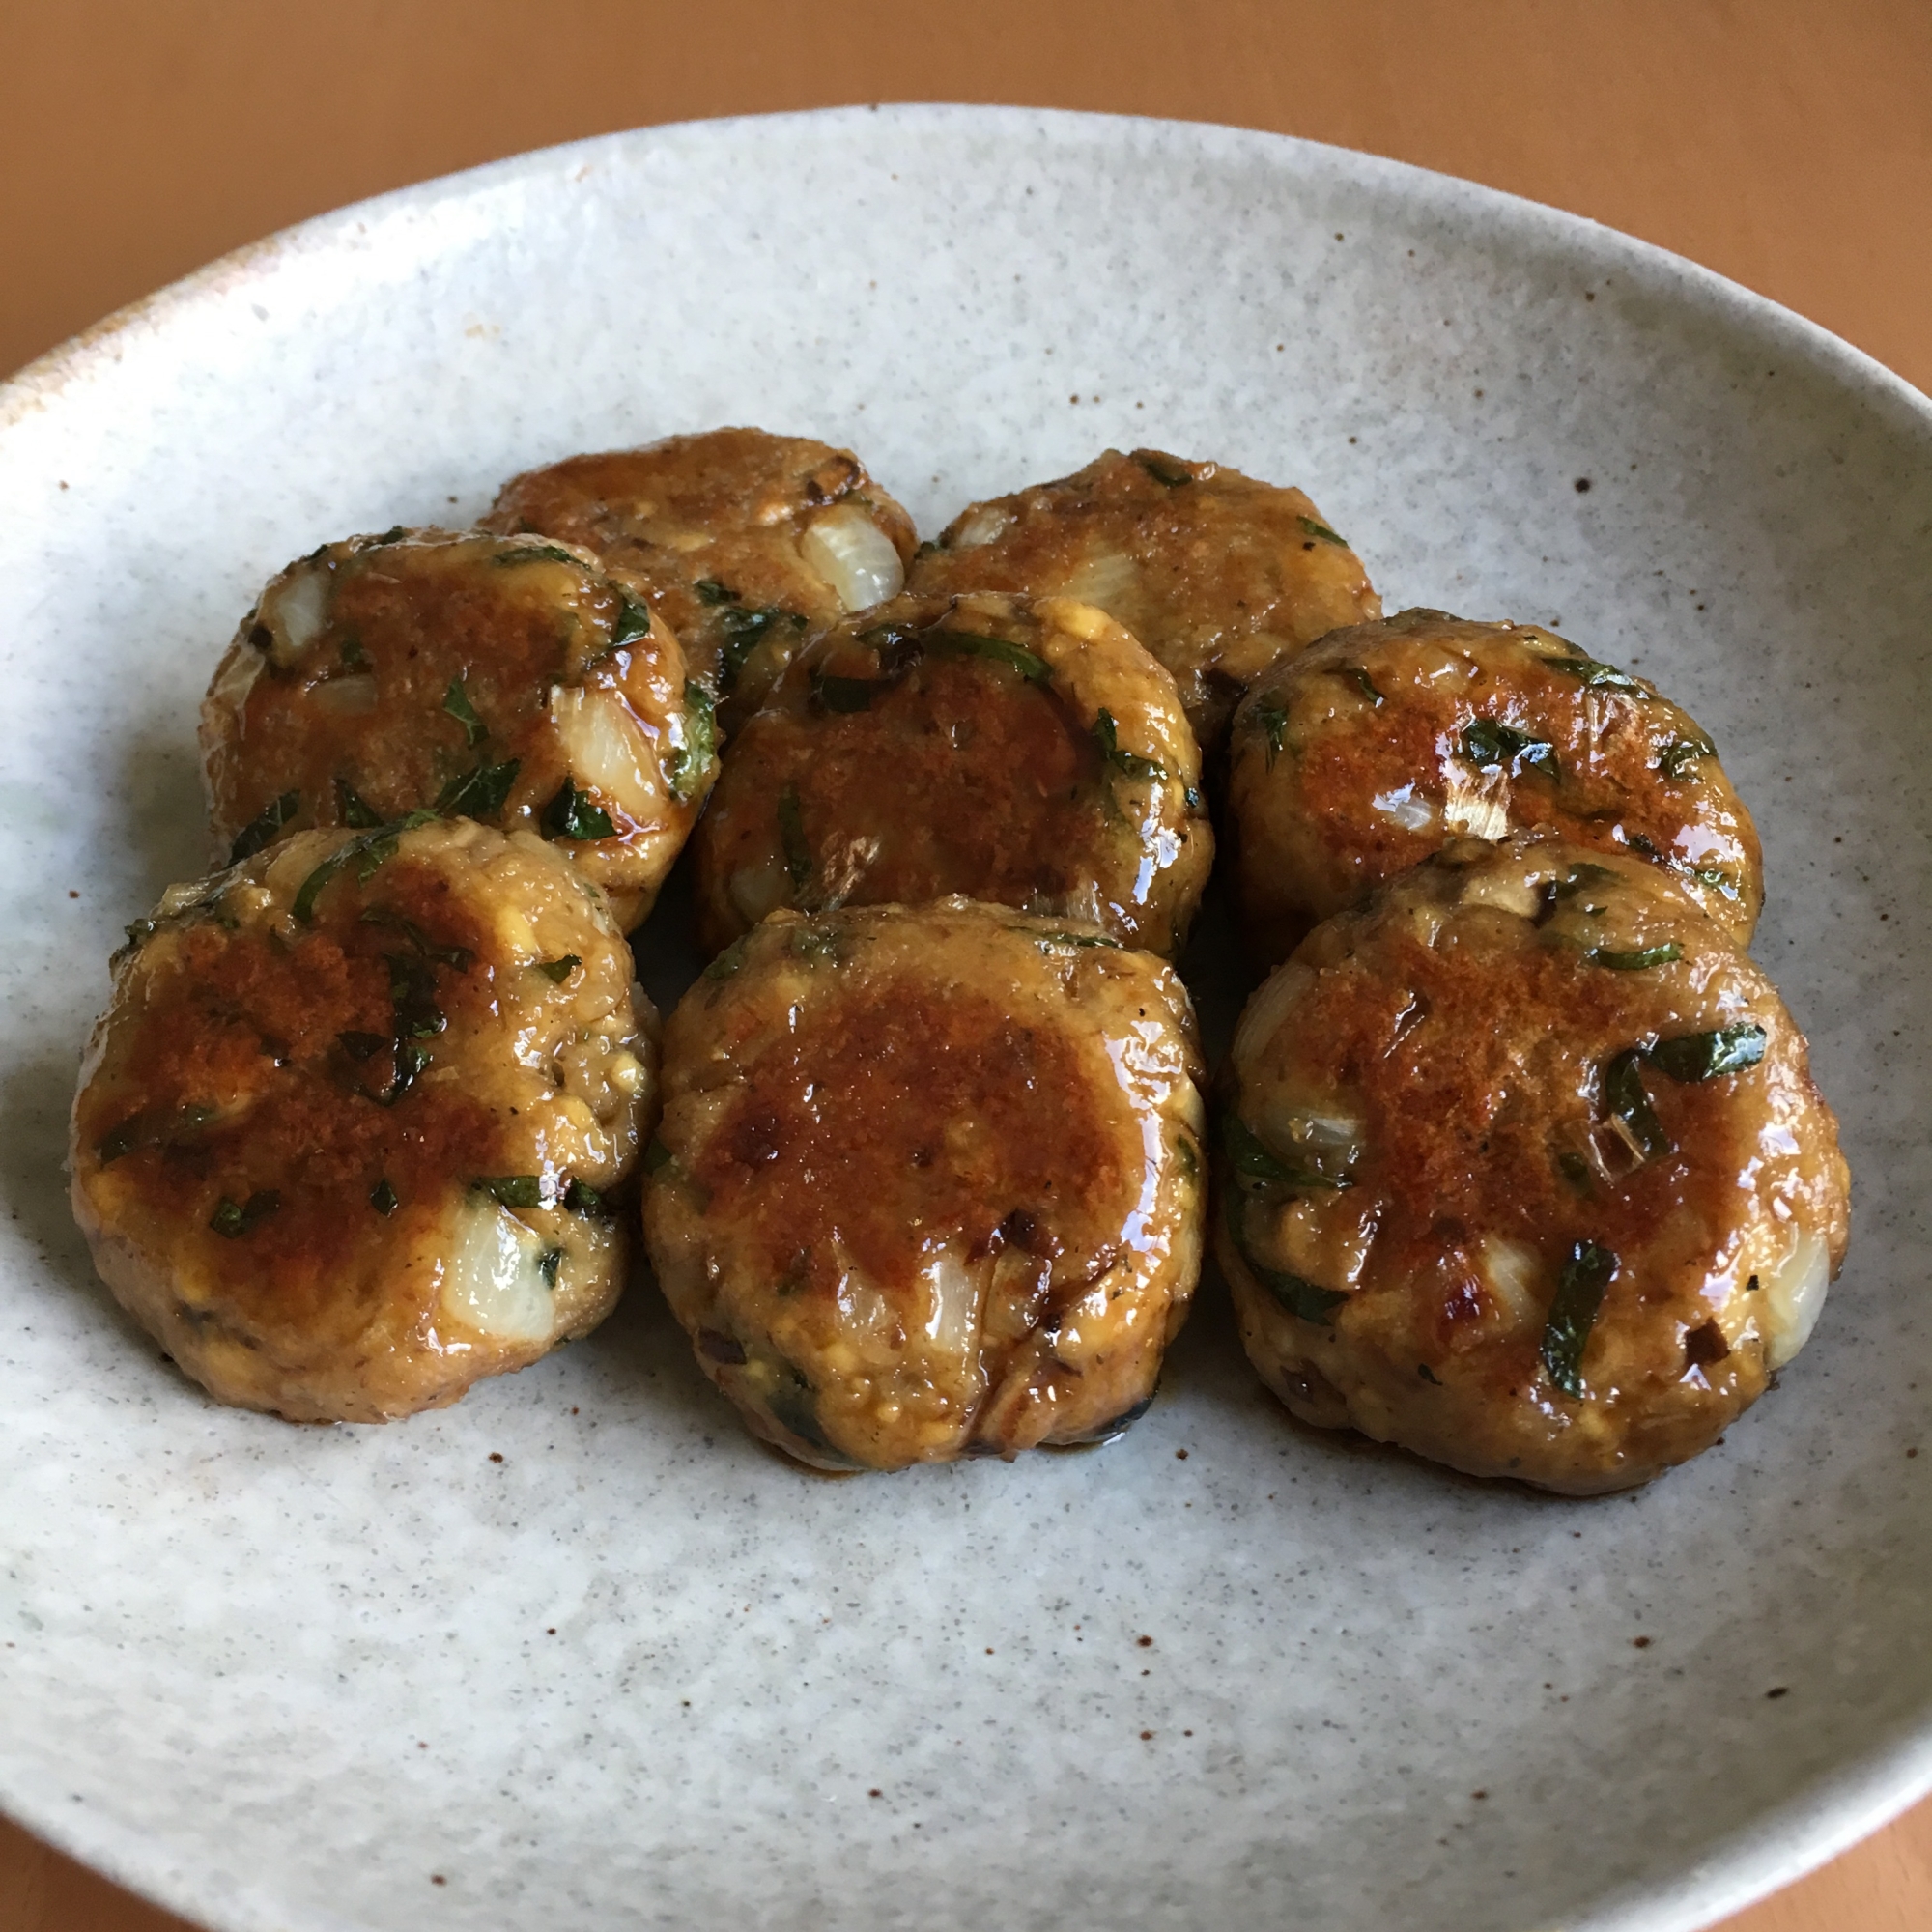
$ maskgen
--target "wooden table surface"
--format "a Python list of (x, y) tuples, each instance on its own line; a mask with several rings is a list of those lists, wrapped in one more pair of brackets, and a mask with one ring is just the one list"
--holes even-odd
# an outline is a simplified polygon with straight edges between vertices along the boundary
[[(642, 124), (877, 99), (1010, 101), (1215, 121), (1289, 132), (1406, 159), (1574, 210), (1690, 256), (1819, 321), (1923, 388), (1932, 388), (1932, 0), (713, 0), (674, 9), (656, 0), (44, 0), (8, 7), (0, 96), (0, 371), (9, 371), (107, 312), (234, 246), (346, 201), (529, 148)], [(1814, 1875), (1727, 1922), (1725, 1932), (1921, 1932), (1932, 1923), (1932, 1801)], [(176, 1922), (0, 1821), (0, 1932), (161, 1932)]]

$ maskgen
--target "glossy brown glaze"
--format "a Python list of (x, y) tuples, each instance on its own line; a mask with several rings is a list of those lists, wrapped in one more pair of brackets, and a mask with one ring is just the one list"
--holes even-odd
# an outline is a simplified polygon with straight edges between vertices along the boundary
[(1261, 482), (1210, 462), (1191, 462), (1154, 450), (1108, 451), (1074, 475), (971, 505), (915, 560), (906, 588), (920, 595), (992, 590), (1075, 598), (1095, 605), (1122, 623), (1173, 674), (1191, 724), (1208, 753), (1216, 753), (1236, 704), (1253, 679), (1328, 631), (1380, 615), (1380, 606), (1360, 561), (1301, 491)]
[(1115, 622), (1089, 605), (984, 594), (958, 598), (899, 598), (839, 624), (806, 647), (767, 704), (736, 738), (695, 846), (701, 937), (716, 952), (775, 908), (922, 902), (953, 894), (1096, 923), (1122, 942), (1170, 955), (1182, 944), (1211, 866), (1213, 841), (1199, 790), (1199, 754), (1170, 676)]
[(1198, 1273), (1204, 1180), (1197, 1052), (1187, 994), (1169, 968), (1086, 929), (953, 898), (926, 906), (775, 917), (723, 954), (678, 1008), (667, 1032), (667, 1112), (647, 1162), (645, 1233), (656, 1273), (706, 1369), (759, 1434), (810, 1463), (881, 1468), (1093, 1438), (1122, 1425), (1151, 1394), (1163, 1349), (1181, 1321)]
[(672, 437), (642, 449), (580, 456), (518, 476), (501, 491), (485, 526), (505, 533), (539, 532), (586, 547), (649, 602), (678, 637), (693, 669), (719, 699), (721, 724), (731, 732), (760, 704), (808, 633), (899, 591), (916, 540), (911, 520), (849, 451), (747, 427)]
[(1229, 745), (1228, 809), (1239, 914), (1253, 950), (1269, 964), (1283, 957), (1310, 927), (1461, 835), (1498, 838), (1511, 829), (1539, 828), (1590, 846), (1652, 859), (1742, 945), (1749, 942), (1763, 899), (1761, 854), (1755, 828), (1701, 726), (1646, 682), (1588, 657), (1577, 646), (1540, 627), (1469, 622), (1421, 610), (1336, 633), (1259, 682), (1238, 710)]
[[(654, 1094), (652, 1018), (632, 985), (629, 953), (598, 896), (557, 853), (531, 838), (441, 821), (386, 838), (306, 832), (212, 880), (176, 891), (117, 959), (114, 1001), (96, 1032), (74, 1109), (71, 1154), (75, 1210), (109, 1286), (190, 1374), (220, 1399), (306, 1420), (378, 1420), (453, 1400), (477, 1378), (520, 1366), (602, 1319), (621, 1287), (624, 1245), (617, 1221), (562, 1206), (572, 1180), (602, 1195), (629, 1172)], [(504, 1205), (475, 1183), (522, 1178), (533, 1198)]]
[(708, 694), (686, 678), (682, 653), (668, 629), (582, 552), (469, 533), (400, 532), (327, 545), (272, 581), (227, 653), (205, 700), (200, 733), (219, 856), (242, 856), (298, 828), (384, 823), (429, 806), (510, 829), (526, 824), (557, 841), (606, 892), (627, 930), (646, 914), (716, 775)]
[(1637, 1484), (1708, 1446), (1803, 1345), (1846, 1248), (1847, 1181), (1833, 1117), (1811, 1083), (1804, 1043), (1776, 991), (1743, 952), (1656, 867), (1521, 834), (1496, 845), (1463, 839), (1316, 931), (1253, 998), (1237, 1031), (1223, 1116), (1217, 1251), (1235, 1292), (1245, 1344), (1264, 1378), (1305, 1420), (1352, 1426), (1466, 1470), (1581, 1494)]

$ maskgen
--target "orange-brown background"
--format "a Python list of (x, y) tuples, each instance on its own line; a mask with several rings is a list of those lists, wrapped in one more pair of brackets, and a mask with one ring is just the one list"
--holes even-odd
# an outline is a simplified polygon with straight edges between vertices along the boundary
[[(1310, 136), (1449, 171), (1590, 215), (1701, 261), (1834, 329), (1921, 387), (1932, 387), (1932, 0), (7, 0), (0, 8), (0, 373), (219, 252), (346, 201), (531, 147), (652, 122), (878, 99), (1011, 101), (1219, 121)], [(1932, 1803), (1809, 1879), (1730, 1922), (1724, 1932), (1921, 1932), (1932, 1923)], [(166, 1932), (169, 1920), (0, 1822), (0, 1932)]]

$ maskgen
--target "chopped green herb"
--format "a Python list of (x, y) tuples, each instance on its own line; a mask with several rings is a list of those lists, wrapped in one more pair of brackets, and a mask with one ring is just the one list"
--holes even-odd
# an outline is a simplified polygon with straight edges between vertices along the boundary
[(1434, 1386), (1441, 1387), (1442, 1383), (1427, 1364), (1418, 1364), (1418, 1374), (1419, 1378)]
[(1649, 1050), (1648, 1059), (1672, 1080), (1686, 1084), (1696, 1083), (1747, 1069), (1762, 1061), (1767, 1041), (1766, 1030), (1754, 1022), (1747, 1021), (1715, 1031), (1662, 1040)]
[(1191, 471), (1155, 454), (1141, 451), (1135, 458), (1147, 472), (1165, 487), (1178, 488), (1192, 483), (1196, 480)]
[(1323, 1289), (1296, 1275), (1261, 1266), (1249, 1257), (1243, 1256), (1250, 1269), (1261, 1283), (1288, 1312), (1315, 1325), (1332, 1326), (1334, 1310), (1349, 1299), (1347, 1292)]
[(569, 1180), (562, 1197), (562, 1205), (569, 1211), (588, 1216), (599, 1216), (607, 1212), (603, 1194), (575, 1177)]
[(393, 1107), (431, 1062), (431, 1055), (427, 1049), (407, 1039), (399, 1038), (393, 1044), (393, 1077), (387, 1093), (380, 1097), (379, 1104)]
[(540, 1256), (537, 1265), (538, 1272), (547, 1287), (554, 1289), (566, 1251), (560, 1247), (554, 1247), (547, 1250)]
[(1640, 1052), (1634, 1049), (1617, 1054), (1604, 1068), (1603, 1091), (1605, 1109), (1622, 1123), (1644, 1160), (1656, 1159), (1672, 1151), (1672, 1144), (1653, 1110), (1642, 1080)]
[(825, 673), (814, 668), (810, 674), (810, 694), (814, 702), (825, 711), (840, 714), (855, 714), (868, 710), (875, 696), (887, 688), (883, 680), (853, 678)]
[(225, 1197), (219, 1202), (208, 1225), (225, 1239), (240, 1238), (261, 1220), (277, 1209), (280, 1204), (278, 1190), (266, 1190), (253, 1193), (241, 1206)]
[(917, 564), (939, 553), (942, 547), (938, 541), (929, 539), (920, 543), (915, 550), (914, 563)]
[(1655, 843), (1645, 834), (1633, 832), (1626, 835), (1628, 844), (1631, 850), (1648, 858), (1655, 859), (1659, 856)]
[(1635, 951), (1620, 951), (1603, 948), (1590, 949), (1581, 955), (1585, 961), (1612, 970), (1623, 971), (1644, 970), (1676, 961), (1681, 957), (1681, 947), (1674, 941)]
[(814, 869), (814, 859), (804, 829), (800, 800), (795, 786), (787, 784), (781, 793), (777, 808), (778, 823), (785, 865), (794, 895), (802, 894), (810, 883)]
[(721, 982), (732, 977), (744, 964), (751, 935), (747, 934), (733, 942), (703, 970), (703, 978), (710, 981)]
[(646, 1173), (654, 1176), (675, 1167), (675, 1157), (668, 1147), (660, 1138), (653, 1136), (646, 1146), (642, 1158)]
[(1687, 875), (1733, 901), (1739, 901), (1742, 895), (1737, 882), (1727, 871), (1717, 867), (1687, 867)]
[(541, 1177), (534, 1175), (512, 1176), (476, 1179), (471, 1184), (475, 1189), (488, 1193), (506, 1208), (541, 1208), (547, 1205), (543, 1197)]
[(746, 663), (770, 631), (781, 623), (788, 623), (801, 630), (806, 626), (804, 617), (776, 606), (747, 609), (728, 604), (720, 609), (716, 622), (724, 639), (721, 667), (721, 683), (726, 692), (734, 685)]
[(710, 606), (731, 605), (737, 602), (737, 594), (716, 580), (707, 579), (697, 581), (693, 587), (700, 602)]
[(1346, 1177), (1331, 1177), (1311, 1166), (1291, 1166), (1283, 1161), (1254, 1133), (1234, 1110), (1228, 1109), (1221, 1117), (1223, 1151), (1236, 1172), (1250, 1179), (1296, 1188), (1345, 1189), (1351, 1184)]
[(344, 1030), (336, 1035), (337, 1042), (351, 1058), (358, 1062), (365, 1062), (391, 1044), (390, 1039), (383, 1035), (357, 1030)]
[(596, 839), (613, 837), (616, 829), (608, 812), (593, 802), (589, 794), (579, 789), (572, 776), (567, 773), (560, 788), (545, 808), (540, 817), (540, 830), (546, 838)]
[(384, 822), (381, 817), (343, 778), (337, 776), (333, 781), (339, 818), (344, 825), (355, 829), (370, 829), (380, 827)]
[(1183, 805), (1189, 812), (1198, 811), (1202, 804), (1202, 795), (1194, 786), (1183, 786)]
[(1664, 746), (1660, 755), (1658, 769), (1668, 781), (1681, 781), (1699, 759), (1716, 755), (1716, 746), (1708, 739), (1674, 740)]
[(157, 923), (151, 919), (140, 919), (126, 925), (127, 945), (128, 950), (136, 950), (158, 929)]
[(1567, 1182), (1579, 1193), (1587, 1197), (1593, 1192), (1593, 1171), (1586, 1158), (1574, 1151), (1564, 1151), (1557, 1155), (1557, 1165)]
[(1283, 748), (1288, 715), (1286, 707), (1279, 699), (1272, 697), (1258, 704), (1254, 715), (1256, 722), (1264, 732), (1267, 741), (1266, 769), (1271, 770)]
[(1167, 776), (1163, 765), (1119, 747), (1116, 723), (1110, 711), (1102, 707), (1097, 712), (1092, 734), (1099, 746), (1105, 764), (1135, 780), (1162, 781)]
[(422, 956), (449, 966), (455, 971), (467, 973), (474, 963), (474, 952), (467, 947), (434, 941), (415, 923), (389, 907), (376, 905), (366, 907), (360, 916), (360, 923), (383, 926), (399, 931)]
[(435, 1037), (447, 1029), (448, 1020), (436, 1004), (438, 995), (434, 975), (426, 960), (404, 953), (384, 954), (395, 1016), (395, 1036), (398, 1040)]
[(270, 802), (237, 837), (230, 847), (229, 864), (233, 865), (263, 849), (273, 841), (287, 823), (299, 810), (299, 791), (291, 789)]
[(1078, 949), (1094, 949), (1124, 950), (1121, 941), (1101, 934), (1084, 934), (1067, 931), (1038, 932), (1030, 927), (1016, 926), (1011, 929), (1032, 939), (1044, 952), (1057, 947), (1066, 947)]
[(1348, 547), (1347, 540), (1327, 526), (1307, 516), (1299, 516), (1298, 521), (1302, 529), (1309, 536), (1344, 548)]
[(465, 732), (467, 748), (473, 750), (489, 735), (486, 727), (476, 714), (469, 699), (465, 680), (461, 676), (451, 678), (441, 708), (461, 724)]
[(438, 797), (436, 809), (439, 812), (481, 820), (499, 814), (516, 779), (522, 760), (513, 758), (495, 765), (482, 765), (451, 781)]
[(1052, 682), (1052, 668), (1045, 659), (1008, 639), (957, 629), (938, 628), (918, 634), (917, 641), (923, 650), (934, 656), (977, 657), (1007, 666), (1031, 683), (1044, 687)]
[(363, 669), (367, 665), (366, 653), (357, 633), (352, 630), (343, 634), (338, 642), (339, 659), (344, 668), (353, 670)]
[(568, 550), (554, 544), (522, 547), (494, 554), (490, 559), (493, 566), (505, 568), (539, 562), (556, 562), (575, 565), (580, 561)]
[(613, 622), (608, 650), (615, 650), (649, 633), (651, 626), (651, 613), (648, 606), (618, 586), (619, 610)]
[(1615, 1253), (1588, 1239), (1575, 1243), (1564, 1267), (1548, 1316), (1540, 1351), (1544, 1365), (1555, 1386), (1575, 1399), (1586, 1394), (1581, 1375), (1581, 1361), (1607, 1286), (1619, 1264)]
[(344, 844), (310, 872), (298, 890), (291, 909), (298, 923), (312, 923), (317, 897), (329, 882), (354, 861), (359, 883), (366, 884), (378, 867), (397, 852), (401, 836), (433, 821), (437, 814), (430, 810), (417, 810), (397, 820), (376, 827)]
[(1616, 876), (1612, 869), (1591, 862), (1579, 862), (1572, 866), (1562, 880), (1555, 883), (1552, 889), (1555, 898), (1564, 899), (1573, 896), (1586, 887), (1611, 879)]
[(1462, 733), (1462, 755), (1481, 770), (1508, 766), (1516, 773), (1527, 766), (1541, 770), (1553, 780), (1560, 780), (1560, 769), (1553, 744), (1491, 719), (1475, 718)]
[(96, 1144), (97, 1160), (103, 1167), (137, 1150), (169, 1145), (181, 1135), (201, 1128), (214, 1118), (214, 1108), (191, 1102), (177, 1109), (142, 1109), (125, 1119)]
[[(379, 547), (391, 545), (405, 540), (409, 534), (406, 526), (398, 525), (392, 526), (373, 540), (373, 547)], [(315, 554), (320, 555), (329, 547), (325, 545)]]
[(400, 1205), (399, 1197), (390, 1181), (385, 1178), (381, 1178), (369, 1197), (370, 1205), (385, 1217), (394, 1213)]
[(1336, 674), (1354, 683), (1361, 692), (1375, 706), (1379, 707), (1384, 701), (1383, 696), (1375, 685), (1366, 668), (1359, 665), (1346, 665), (1334, 668)]
[[(716, 744), (713, 698), (705, 686), (690, 679), (684, 685), (684, 743), (676, 749), (667, 763), (667, 779), (672, 793), (681, 800), (688, 800), (697, 789), (714, 759)], [(600, 836), (611, 836), (607, 814), (607, 831)]]
[(1177, 1162), (1184, 1178), (1191, 1179), (1198, 1179), (1200, 1172), (1200, 1159), (1198, 1151), (1192, 1138), (1185, 1134), (1177, 1134), (1174, 1149)]
[(1548, 668), (1577, 678), (1586, 688), (1608, 689), (1642, 694), (1645, 688), (1637, 679), (1611, 666), (1578, 652), (1571, 656), (1543, 658), (1542, 662)]
[(561, 984), (567, 980), (582, 963), (580, 955), (566, 954), (554, 959), (537, 962), (536, 969), (554, 983)]

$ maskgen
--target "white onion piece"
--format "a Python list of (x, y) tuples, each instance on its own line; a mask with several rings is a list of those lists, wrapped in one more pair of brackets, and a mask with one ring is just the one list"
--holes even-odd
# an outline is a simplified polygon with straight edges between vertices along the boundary
[(324, 629), (332, 582), (323, 571), (311, 568), (284, 581), (265, 605), (261, 614), (281, 647), (272, 654), (281, 665), (304, 651)]
[(984, 1270), (969, 1269), (960, 1256), (951, 1247), (941, 1250), (923, 1272), (929, 1291), (929, 1314), (923, 1324), (924, 1333), (942, 1354), (960, 1361), (977, 1352)]
[(997, 505), (983, 505), (971, 513), (948, 542), (947, 548), (954, 551), (983, 546), (1001, 534), (1011, 520), (1010, 512)]
[(1406, 783), (1400, 787), (1374, 796), (1371, 801), (1373, 809), (1407, 831), (1422, 831), (1428, 829), (1435, 821), (1436, 809), (1427, 800), (1418, 796), (1413, 783)]
[(612, 690), (556, 687), (551, 693), (550, 713), (575, 783), (593, 788), (620, 805), (632, 818), (648, 824), (662, 787), (657, 753), (623, 699)]
[(1544, 1310), (1535, 1291), (1542, 1264), (1536, 1251), (1520, 1243), (1495, 1236), (1485, 1236), (1481, 1242), (1480, 1264), (1484, 1280), (1493, 1294), (1510, 1327), (1520, 1329), (1541, 1325)]
[(1275, 1034), (1293, 1007), (1312, 985), (1316, 975), (1311, 968), (1298, 962), (1290, 962), (1277, 969), (1250, 998), (1240, 1019), (1232, 1050), (1237, 1063), (1253, 1061)]
[(1453, 834), (1498, 841), (1507, 834), (1509, 822), (1505, 796), (1477, 791), (1452, 779), (1443, 810), (1444, 823)]
[(1106, 552), (1083, 558), (1060, 587), (1059, 594), (1106, 609), (1132, 594), (1138, 583), (1138, 567), (1132, 555), (1124, 552)]
[(554, 1326), (554, 1294), (543, 1279), (540, 1264), (546, 1249), (542, 1239), (484, 1191), (468, 1192), (449, 1219), (450, 1245), (443, 1258), (444, 1270), (440, 1295), (442, 1310), (451, 1319), (497, 1341), (548, 1341)]
[(326, 679), (311, 689), (311, 695), (317, 705), (327, 711), (344, 716), (367, 715), (378, 706), (378, 691), (375, 678), (365, 673)]
[(1830, 1257), (1825, 1241), (1815, 1234), (1798, 1228), (1786, 1259), (1768, 1271), (1760, 1270), (1760, 1287), (1768, 1301), (1763, 1321), (1767, 1366), (1776, 1372), (1787, 1365), (1806, 1344), (1823, 1310), (1830, 1280)]
[(829, 583), (848, 611), (865, 609), (898, 593), (904, 582), (904, 569), (895, 546), (860, 506), (841, 503), (814, 521), (800, 541), (801, 558)]

